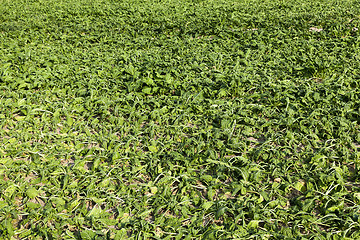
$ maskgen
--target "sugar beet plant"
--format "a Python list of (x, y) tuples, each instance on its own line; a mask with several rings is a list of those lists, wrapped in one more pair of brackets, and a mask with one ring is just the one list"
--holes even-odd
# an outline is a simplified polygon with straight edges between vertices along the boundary
[(360, 239), (360, 185), (359, 180), (360, 116), (360, 1), (250, 0), (177, 1), (129, 0), (119, 1), (111, 0), (2, 0), (0, 7), (0, 235), (6, 239)]

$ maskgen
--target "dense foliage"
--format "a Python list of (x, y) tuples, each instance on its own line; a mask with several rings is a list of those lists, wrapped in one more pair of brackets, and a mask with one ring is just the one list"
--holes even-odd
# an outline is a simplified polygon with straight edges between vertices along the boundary
[(360, 1), (250, 0), (159, 1), (147, 0), (2, 0), (0, 7), (0, 235), (5, 238), (54, 239), (230, 239), (360, 239), (360, 185), (359, 181), (360, 119)]

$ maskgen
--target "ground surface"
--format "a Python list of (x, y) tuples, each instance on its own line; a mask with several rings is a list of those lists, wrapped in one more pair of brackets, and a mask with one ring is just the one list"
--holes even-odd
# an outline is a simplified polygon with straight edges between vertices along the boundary
[(137, 1), (83, 0), (15, 1), (2, 0), (0, 6), (0, 233), (4, 238), (29, 239), (125, 239), (129, 238), (176, 239), (360, 239), (359, 211), (360, 195), (359, 188), (360, 58), (359, 1), (307, 1), (303, 0), (239, 1)]

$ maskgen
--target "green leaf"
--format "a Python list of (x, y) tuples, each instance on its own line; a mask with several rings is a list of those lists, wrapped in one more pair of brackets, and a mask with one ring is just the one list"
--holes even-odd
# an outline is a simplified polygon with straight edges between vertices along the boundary
[(114, 240), (123, 240), (128, 239), (127, 233), (126, 229), (121, 229), (117, 231), (116, 232), (116, 233), (114, 237)]
[(215, 215), (215, 218), (218, 219), (224, 215), (224, 214), (227, 209), (227, 207), (222, 207), (218, 209)]
[(146, 94), (151, 94), (152, 92), (152, 88), (150, 87), (146, 87), (142, 89), (142, 92)]
[(91, 240), (95, 239), (95, 238), (97, 235), (95, 231), (89, 230), (84, 230), (80, 231), (81, 238), (84, 240)]
[(17, 188), (15, 185), (9, 185), (11, 186), (7, 187), (3, 193), (5, 196), (10, 197), (14, 194)]
[(96, 218), (100, 218), (104, 213), (104, 212), (100, 207), (96, 206), (95, 207), (94, 206), (90, 212), (89, 212), (87, 216), (89, 217), (91, 216)]
[(300, 180), (296, 182), (294, 186), (295, 189), (301, 192), (305, 192), (307, 190), (306, 187), (306, 182), (302, 180)]
[(259, 220), (252, 220), (248, 223), (247, 228), (250, 229), (254, 229), (258, 228), (259, 224), (261, 221)]
[(148, 149), (152, 152), (156, 153), (158, 150), (159, 149), (155, 146), (153, 145), (149, 145), (151, 146), (148, 146)]
[(17, 142), (18, 140), (15, 138), (11, 138), (7, 141), (11, 144), (13, 144)]
[(213, 206), (214, 202), (210, 201), (207, 201), (203, 203), (202, 206), (203, 209), (206, 210)]
[(35, 188), (31, 187), (26, 190), (26, 194), (29, 198), (33, 199), (39, 195), (39, 193)]
[(211, 182), (213, 180), (212, 176), (208, 175), (204, 175), (200, 177), (201, 179), (207, 182)]
[(36, 209), (41, 207), (42, 206), (38, 203), (31, 202), (27, 202), (26, 205), (28, 208), (32, 209)]
[(212, 189), (209, 189), (207, 193), (207, 196), (210, 201), (212, 201), (213, 200), (216, 193), (216, 190)]
[(53, 202), (58, 210), (59, 211), (63, 210), (63, 209), (65, 206), (66, 202), (63, 198), (59, 197), (53, 197), (52, 199), (51, 197), (52, 204)]

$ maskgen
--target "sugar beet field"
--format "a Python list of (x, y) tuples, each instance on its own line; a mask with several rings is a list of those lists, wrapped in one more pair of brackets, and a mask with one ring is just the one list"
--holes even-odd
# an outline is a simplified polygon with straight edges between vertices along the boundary
[(0, 0), (0, 239), (263, 239), (360, 239), (360, 0), (329, 1), (283, 0), (169, 0), (165, 1), (143, 0)]

